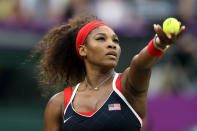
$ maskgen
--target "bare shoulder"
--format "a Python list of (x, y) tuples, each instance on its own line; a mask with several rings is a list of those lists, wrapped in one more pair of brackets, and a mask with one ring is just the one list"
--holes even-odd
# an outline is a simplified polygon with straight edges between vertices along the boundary
[(133, 88), (132, 84), (133, 86), (132, 81), (130, 81), (128, 77), (132, 77), (128, 75), (130, 74), (129, 73), (130, 67), (129, 67), (122, 73), (121, 80), (121, 85), (123, 93), (125, 97), (129, 103), (134, 109), (141, 118), (145, 118), (144, 117), (146, 113), (147, 97), (147, 91), (145, 92), (140, 92), (136, 91), (134, 87)]
[(45, 115), (47, 113), (48, 115), (49, 111), (51, 113), (59, 114), (60, 113), (61, 115), (63, 105), (64, 103), (64, 91), (62, 91), (52, 96), (48, 102), (45, 109)]
[(48, 103), (48, 106), (50, 104), (54, 105), (58, 106), (56, 105), (61, 105), (64, 101), (64, 91), (62, 91), (56, 94), (51, 97)]
[(64, 92), (62, 92), (64, 91), (60, 92), (51, 97), (45, 109), (44, 116), (44, 130), (47, 131), (59, 131), (61, 126), (60, 124), (62, 120), (63, 105), (64, 101)]
[(129, 71), (130, 67), (128, 67), (122, 74), (120, 79), (121, 83), (120, 81), (121, 85), (121, 87), (124, 95), (129, 102), (132, 103), (131, 100), (133, 100), (133, 95), (134, 97), (133, 93), (132, 88), (131, 86), (130, 88), (131, 84), (130, 85), (128, 79)]
[[(127, 79), (129, 72), (130, 67), (129, 67), (122, 73), (121, 77), (120, 81), (121, 79), (121, 87), (123, 87), (123, 90), (125, 90), (125, 88), (127, 85), (127, 83), (126, 83), (128, 79)], [(124, 91), (123, 91), (123, 92), (124, 92)]]

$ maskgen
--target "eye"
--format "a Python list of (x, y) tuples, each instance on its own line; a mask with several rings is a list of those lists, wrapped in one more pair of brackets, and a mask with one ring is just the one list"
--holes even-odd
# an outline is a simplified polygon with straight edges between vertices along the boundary
[(116, 43), (119, 43), (119, 40), (117, 39), (112, 40)]
[(100, 38), (96, 38), (96, 40), (103, 41), (106, 39), (103, 37), (98, 37)]

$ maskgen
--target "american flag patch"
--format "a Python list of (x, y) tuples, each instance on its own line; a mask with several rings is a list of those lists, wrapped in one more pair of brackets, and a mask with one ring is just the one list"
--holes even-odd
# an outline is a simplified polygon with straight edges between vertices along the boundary
[(109, 104), (108, 107), (109, 112), (110, 111), (117, 110), (121, 110), (121, 108), (120, 104)]

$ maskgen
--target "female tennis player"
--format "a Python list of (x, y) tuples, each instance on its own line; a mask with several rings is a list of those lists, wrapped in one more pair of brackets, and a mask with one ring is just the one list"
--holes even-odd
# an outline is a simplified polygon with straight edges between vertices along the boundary
[(73, 18), (68, 23), (55, 28), (50, 31), (39, 44), (36, 50), (38, 52), (43, 50), (39, 63), (41, 71), (40, 74), (42, 81), (49, 84), (60, 83), (67, 85), (62, 91), (54, 95), (49, 101), (46, 107), (44, 115), (44, 131), (102, 131), (106, 130), (111, 131), (139, 131), (143, 124), (143, 119), (146, 115), (147, 103), (147, 95), (152, 66), (158, 61), (165, 52), (169, 46), (173, 44), (177, 39), (185, 31), (185, 26), (181, 27), (180, 31), (176, 35), (173, 31), (169, 36), (165, 34), (160, 25), (154, 24), (154, 30), (156, 35), (139, 54), (135, 55), (130, 62), (130, 66), (122, 73), (116, 73), (114, 69), (118, 62), (121, 50), (118, 37), (110, 26), (100, 21), (95, 17), (89, 17), (85, 18)]

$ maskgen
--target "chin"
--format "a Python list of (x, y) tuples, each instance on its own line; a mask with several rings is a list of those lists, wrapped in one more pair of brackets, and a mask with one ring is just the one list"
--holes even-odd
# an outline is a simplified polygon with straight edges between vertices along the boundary
[(107, 62), (103, 64), (105, 67), (110, 68), (115, 68), (117, 66), (117, 62), (115, 61), (110, 61), (112, 62)]

